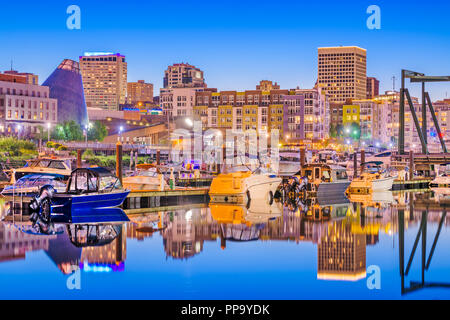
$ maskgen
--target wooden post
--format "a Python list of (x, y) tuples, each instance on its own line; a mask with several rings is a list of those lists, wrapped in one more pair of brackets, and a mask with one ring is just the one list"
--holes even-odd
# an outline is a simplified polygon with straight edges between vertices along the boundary
[(157, 150), (156, 159), (157, 166), (160, 166), (161, 162), (160, 164), (160, 159), (161, 151), (159, 150)]
[(302, 169), (305, 166), (306, 162), (306, 151), (305, 147), (301, 147), (300, 150), (300, 163)]
[(79, 149), (77, 151), (77, 168), (82, 168), (82, 151), (83, 150)]
[(358, 177), (358, 167), (357, 156), (357, 152), (355, 152), (354, 155), (354, 159), (353, 164), (354, 168), (353, 173), (353, 179), (354, 179)]
[(363, 165), (365, 162), (365, 150), (363, 149), (361, 149), (361, 160), (360, 171), (361, 175), (364, 169), (364, 165)]
[(116, 144), (116, 174), (119, 179), (119, 180), (122, 184), (123, 180), (123, 173), (122, 175), (123, 169), (123, 147), (120, 141)]
[(410, 180), (413, 180), (414, 178), (414, 151), (412, 150), (410, 150), (409, 164), (410, 168), (409, 167), (410, 171), (410, 175), (409, 176)]

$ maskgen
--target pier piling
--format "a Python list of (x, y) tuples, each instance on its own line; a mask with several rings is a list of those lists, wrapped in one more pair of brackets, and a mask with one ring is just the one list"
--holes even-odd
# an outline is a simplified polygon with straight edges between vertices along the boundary
[(79, 149), (77, 151), (77, 168), (82, 168), (82, 151), (83, 150)]
[(119, 180), (122, 184), (123, 180), (123, 147), (120, 141), (118, 141), (116, 145), (116, 174), (119, 179)]
[(363, 149), (361, 149), (361, 160), (360, 164), (361, 162), (360, 169), (360, 174), (362, 174), (364, 169), (364, 165), (363, 165), (365, 162), (365, 150)]
[(409, 159), (409, 165), (410, 169), (409, 176), (409, 180), (411, 180), (411, 182), (414, 178), (414, 154), (413, 150), (410, 150)]
[(353, 166), (354, 166), (353, 179), (357, 177), (358, 177), (358, 167), (357, 156), (357, 152), (354, 153)]

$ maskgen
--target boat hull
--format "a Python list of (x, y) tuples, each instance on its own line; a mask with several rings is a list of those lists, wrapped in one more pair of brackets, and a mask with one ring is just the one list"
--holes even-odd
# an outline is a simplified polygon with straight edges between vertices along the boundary
[(128, 190), (121, 192), (116, 192), (101, 194), (96, 193), (91, 195), (90, 194), (82, 195), (57, 194), (52, 198), (51, 209), (52, 214), (67, 214), (73, 212), (77, 210), (87, 210), (105, 208), (111, 208), (120, 206), (124, 201), (130, 192)]
[(349, 187), (350, 183), (349, 181), (341, 181), (343, 182), (339, 182), (323, 183), (319, 184), (317, 191), (317, 198), (320, 199), (324, 199), (331, 200), (336, 199), (341, 199), (348, 187)]

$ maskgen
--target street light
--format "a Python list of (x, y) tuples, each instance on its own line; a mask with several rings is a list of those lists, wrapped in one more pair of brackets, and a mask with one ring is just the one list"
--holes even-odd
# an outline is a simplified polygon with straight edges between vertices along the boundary
[(50, 133), (51, 123), (47, 123), (48, 138), (48, 141), (50, 141)]
[(186, 124), (190, 127), (194, 126), (193, 125), (193, 121), (189, 118), (186, 118), (185, 121)]

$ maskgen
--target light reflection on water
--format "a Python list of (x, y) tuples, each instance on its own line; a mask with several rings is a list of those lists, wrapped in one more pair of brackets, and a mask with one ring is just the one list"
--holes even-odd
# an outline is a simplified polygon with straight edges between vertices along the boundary
[[(450, 289), (445, 289), (450, 283), (450, 257), (446, 254), (450, 248), (449, 218), (445, 212), (450, 200), (436, 198), (428, 193), (394, 195), (378, 202), (369, 197), (351, 197), (352, 201), (322, 205), (313, 201), (299, 206), (292, 204), (272, 205), (269, 215), (256, 205), (248, 209), (237, 206), (214, 205), (206, 206), (193, 205), (179, 210), (131, 216), (131, 223), (102, 224), (85, 229), (62, 225), (57, 227), (63, 232), (50, 235), (32, 235), (29, 224), (6, 222), (0, 224), (0, 282), (3, 288), (0, 298), (72, 298), (229, 299), (347, 299), (401, 299), (405, 298), (450, 299)], [(75, 266), (81, 269), (81, 290), (69, 290), (65, 284)], [(379, 267), (381, 274), (380, 289), (369, 289), (367, 283), (372, 273), (367, 270), (372, 266)], [(408, 269), (411, 252), (415, 253)], [(4, 207), (0, 198), (0, 209)]]

